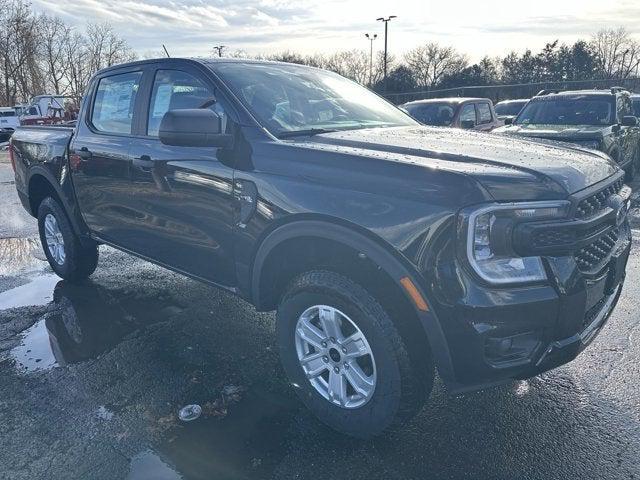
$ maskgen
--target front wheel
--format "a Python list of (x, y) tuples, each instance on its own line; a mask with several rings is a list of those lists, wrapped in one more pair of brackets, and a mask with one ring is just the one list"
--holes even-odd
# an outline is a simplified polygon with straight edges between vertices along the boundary
[(56, 199), (47, 196), (41, 203), (38, 209), (38, 220), (39, 234), (44, 252), (51, 267), (57, 275), (66, 280), (73, 281), (85, 279), (95, 271), (98, 259), (98, 245), (92, 244), (87, 246), (83, 245), (78, 237), (74, 232), (64, 211)]
[(422, 406), (432, 386), (434, 373), (433, 365), (420, 365), (420, 372), (411, 362), (404, 343), (388, 315), (377, 301), (363, 288), (344, 276), (328, 271), (311, 271), (298, 276), (289, 286), (278, 308), (277, 334), (282, 364), (302, 401), (321, 421), (339, 432), (362, 438), (370, 437), (402, 424), (414, 416)]

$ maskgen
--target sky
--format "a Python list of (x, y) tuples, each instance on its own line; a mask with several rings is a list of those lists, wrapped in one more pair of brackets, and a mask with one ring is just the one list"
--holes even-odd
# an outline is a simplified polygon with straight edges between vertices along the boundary
[(546, 42), (557, 39), (568, 44), (580, 38), (587, 39), (600, 28), (623, 26), (636, 37), (640, 38), (640, 0), (537, 0), (533, 1), (455, 0), (446, 1), (416, 0), (381, 1), (375, 0), (187, 0), (33, 0), (34, 9), (56, 15), (81, 29), (89, 22), (108, 22), (142, 56), (161, 51), (164, 43), (172, 56), (210, 56), (214, 45), (224, 45), (233, 50), (243, 50), (250, 54), (273, 53), (290, 49), (306, 54), (370, 48), (364, 33), (379, 34), (373, 49), (383, 49), (384, 25), (375, 18), (392, 15), (399, 17), (389, 23), (389, 51), (400, 55), (418, 44), (434, 41), (444, 45), (452, 45), (475, 62), (486, 55), (501, 56), (512, 50), (539, 50)]

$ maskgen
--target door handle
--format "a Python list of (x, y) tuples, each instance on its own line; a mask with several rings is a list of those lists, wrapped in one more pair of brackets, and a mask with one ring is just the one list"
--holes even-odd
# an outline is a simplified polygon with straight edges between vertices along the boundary
[(145, 154), (146, 155), (142, 155), (139, 157), (135, 157), (132, 162), (134, 166), (139, 168), (143, 170), (150, 170), (153, 166), (154, 163), (150, 156)]

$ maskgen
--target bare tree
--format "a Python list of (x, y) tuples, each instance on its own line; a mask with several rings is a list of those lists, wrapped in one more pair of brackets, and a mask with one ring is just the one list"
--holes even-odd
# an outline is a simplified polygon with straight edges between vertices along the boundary
[(627, 31), (622, 27), (615, 29), (603, 29), (597, 32), (592, 38), (590, 44), (595, 53), (596, 59), (596, 64), (600, 75), (606, 78), (627, 78), (635, 71), (640, 63), (640, 43), (631, 37)]
[(69, 85), (62, 84), (65, 77), (65, 69), (67, 65), (65, 61), (65, 45), (69, 40), (72, 35), (72, 29), (58, 17), (50, 17), (44, 13), (38, 17), (38, 22), (40, 29), (40, 44), (42, 59), (48, 82), (56, 95), (66, 93)]
[(112, 26), (106, 22), (101, 24), (88, 24), (86, 31), (86, 48), (90, 70), (94, 72), (103, 68), (133, 60), (137, 57), (125, 40), (118, 36), (113, 30)]
[(38, 73), (35, 66), (37, 53), (37, 23), (29, 5), (22, 0), (14, 0), (4, 4), (0, 16), (0, 70), (2, 77), (4, 102), (12, 104), (19, 98), (28, 98), (40, 85), (36, 85), (42, 77), (38, 74), (35, 79), (31, 74)]
[(349, 50), (335, 53), (323, 59), (321, 67), (330, 70), (364, 85), (369, 82), (369, 53), (363, 50)]
[(435, 42), (431, 42), (415, 48), (405, 55), (405, 63), (412, 72), (419, 87), (432, 87), (438, 83), (445, 75), (450, 75), (458, 72), (465, 68), (468, 64), (468, 60), (466, 56), (459, 53), (452, 47), (444, 47)]
[(63, 56), (62, 65), (63, 81), (67, 87), (69, 94), (79, 101), (85, 90), (90, 77), (94, 71), (91, 67), (89, 59), (89, 54), (87, 50), (85, 38), (79, 33), (72, 30), (62, 45)]

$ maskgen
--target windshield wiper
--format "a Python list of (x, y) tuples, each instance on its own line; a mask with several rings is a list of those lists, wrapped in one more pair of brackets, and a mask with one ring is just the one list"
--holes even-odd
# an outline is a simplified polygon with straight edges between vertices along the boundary
[(326, 133), (332, 133), (340, 130), (334, 129), (312, 128), (310, 129), (305, 129), (289, 131), (282, 132), (277, 135), (280, 138), (288, 138), (300, 136), (309, 136)]

